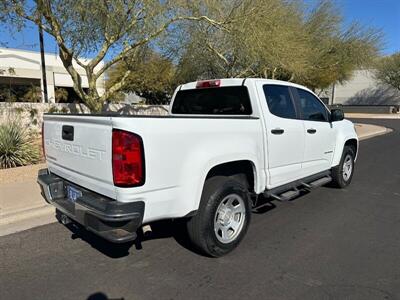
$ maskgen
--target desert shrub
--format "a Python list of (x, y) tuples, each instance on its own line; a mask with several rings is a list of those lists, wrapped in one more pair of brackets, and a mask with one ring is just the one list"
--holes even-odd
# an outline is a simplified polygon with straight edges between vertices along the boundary
[(64, 88), (60, 87), (56, 87), (55, 90), (55, 102), (58, 103), (62, 103), (67, 102), (68, 98), (68, 90)]
[(38, 123), (38, 110), (36, 108), (32, 108), (29, 112), (30, 114), (30, 118), (33, 125), (37, 125)]
[(23, 126), (20, 121), (14, 119), (1, 124), (0, 125), (0, 169), (10, 168), (19, 166), (23, 166), (33, 164), (39, 162), (40, 156), (39, 148), (35, 140), (34, 136), (29, 133), (28, 129)]
[(21, 98), (23, 102), (40, 102), (42, 98), (41, 90), (40, 86), (36, 86), (32, 85), (29, 87), (28, 87), (22, 98)]
[(17, 97), (14, 90), (9, 89), (11, 88), (6, 87), (2, 86), (0, 86), (0, 102), (15, 102), (17, 101)]
[(48, 113), (58, 113), (59, 111), (57, 107), (56, 106), (52, 106), (48, 109)]
[(70, 112), (69, 108), (65, 107), (62, 107), (60, 111), (61, 113), (65, 114), (70, 113)]

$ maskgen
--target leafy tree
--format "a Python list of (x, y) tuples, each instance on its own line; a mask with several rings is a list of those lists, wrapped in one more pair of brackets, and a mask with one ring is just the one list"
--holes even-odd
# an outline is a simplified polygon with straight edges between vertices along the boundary
[[(32, 22), (54, 37), (59, 48), (59, 55), (64, 66), (72, 78), (75, 92), (93, 112), (101, 110), (102, 104), (122, 88), (131, 73), (129, 69), (122, 78), (107, 89), (103, 95), (99, 94), (96, 83), (103, 74), (116, 64), (131, 56), (143, 46), (152, 43), (162, 36), (190, 21), (203, 21), (214, 26), (221, 26), (228, 20), (215, 20), (208, 17), (206, 13), (194, 14), (192, 8), (201, 5), (202, 1), (189, 2), (182, 0), (140, 0), (136, 1), (114, 0), (105, 1), (91, 0), (38, 0), (30, 1), (2, 0), (0, 4), (0, 20), (17, 23), (21, 26), (27, 21)], [(88, 90), (84, 90), (82, 86), (82, 79), (76, 69), (77, 65), (85, 69), (89, 86)], [(92, 60), (82, 60), (81, 56), (89, 56)]]
[[(73, 79), (75, 93), (94, 111), (99, 111), (104, 102), (114, 99), (120, 91), (131, 91), (145, 96), (151, 104), (163, 100), (170, 92), (172, 82), (185, 82), (204, 78), (229, 77), (261, 77), (288, 80), (304, 84), (313, 89), (324, 88), (335, 82), (347, 80), (354, 69), (368, 65), (377, 56), (380, 43), (380, 33), (355, 23), (345, 27), (340, 13), (330, 0), (322, 0), (312, 7), (307, 6), (305, 0), (212, 0), (196, 1), (174, 0), (139, 0), (135, 1), (115, 0), (102, 1), (88, 0), (37, 0), (31, 1), (1, 0), (0, 5), (0, 20), (11, 22), (22, 26), (25, 21), (33, 22), (55, 37), (63, 64)], [(95, 83), (106, 73), (110, 77), (105, 94), (99, 94)], [(76, 69), (77, 64), (85, 69), (90, 89), (83, 89), (81, 77)], [(82, 56), (92, 57), (83, 61)]]
[[(279, 0), (253, 0), (238, 3), (234, 1), (228, 2), (224, 1), (210, 13), (218, 15), (225, 6), (236, 21), (230, 23), (222, 29), (208, 26), (207, 24), (192, 24), (187, 36), (190, 36), (185, 47), (185, 51), (182, 56), (178, 70), (178, 76), (185, 77), (185, 73), (190, 77), (196, 76), (203, 77), (237, 77), (266, 75), (268, 69), (277, 67), (273, 64), (286, 64), (286, 58), (282, 46), (287, 47), (291, 45), (296, 35), (296, 26), (292, 26), (293, 15), (297, 14), (292, 9), (292, 5), (285, 4)], [(292, 53), (291, 57), (299, 58)]]
[[(191, 24), (190, 31), (185, 35), (189, 37), (184, 45), (177, 71), (177, 80), (182, 82), (207, 77), (260, 77), (294, 81), (308, 86), (313, 89), (324, 88), (337, 81), (343, 81), (349, 78), (355, 68), (359, 68), (370, 64), (377, 55), (380, 44), (380, 35), (379, 31), (363, 27), (356, 23), (345, 28), (340, 13), (330, 1), (321, 1), (312, 8), (305, 6), (299, 1), (263, 0), (255, 0), (240, 2), (240, 9), (233, 10), (235, 22), (231, 22), (222, 28), (211, 27), (203, 23)], [(245, 10), (251, 17), (240, 18)], [(218, 14), (221, 8), (216, 9), (210, 15)], [(232, 7), (236, 4), (232, 2), (228, 7)]]
[(380, 31), (364, 27), (357, 23), (353, 23), (344, 29), (342, 18), (341, 14), (330, 1), (321, 1), (306, 17), (304, 26), (307, 36), (310, 51), (307, 60), (307, 68), (304, 76), (300, 77), (297, 81), (308, 86), (312, 89), (318, 88), (323, 89), (336, 82), (342, 82), (350, 78), (355, 69), (371, 65), (378, 54), (381, 40), (381, 35)]
[[(120, 81), (123, 76), (128, 72), (131, 74), (125, 79), (125, 84), (121, 91), (127, 93), (135, 93), (146, 99), (146, 104), (163, 104), (168, 103), (174, 88), (174, 76), (175, 68), (172, 62), (168, 59), (163, 57), (149, 48), (144, 48), (136, 54), (115, 65), (112, 70), (110, 70), (107, 81), (106, 88), (112, 87), (115, 83)], [(117, 99), (121, 98), (121, 95), (115, 95)]]
[(386, 84), (395, 88), (400, 91), (400, 52), (398, 52), (393, 55), (381, 58), (378, 62), (376, 67), (376, 71), (375, 75), (377, 79)]

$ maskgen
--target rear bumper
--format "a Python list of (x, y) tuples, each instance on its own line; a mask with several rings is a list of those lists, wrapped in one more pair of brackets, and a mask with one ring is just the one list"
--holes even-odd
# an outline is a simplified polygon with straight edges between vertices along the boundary
[[(140, 201), (129, 203), (119, 202), (85, 189), (74, 184), (54, 174), (49, 173), (48, 169), (43, 169), (39, 171), (37, 181), (40, 186), (42, 195), (46, 201), (54, 206), (64, 214), (87, 229), (109, 241), (117, 243), (122, 243), (136, 239), (136, 231), (142, 224), (144, 212), (144, 202)], [(73, 201), (69, 200), (66, 195), (67, 186), (70, 186), (82, 192), (82, 196)]]

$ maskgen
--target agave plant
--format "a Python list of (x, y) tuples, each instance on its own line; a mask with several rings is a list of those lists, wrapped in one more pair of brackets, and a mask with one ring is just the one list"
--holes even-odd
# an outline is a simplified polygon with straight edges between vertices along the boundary
[(27, 165), (36, 163), (39, 161), (40, 157), (39, 149), (32, 135), (28, 132), (27, 128), (22, 125), (20, 121), (13, 119), (15, 120), (10, 120), (0, 125), (0, 169), (10, 168), (14, 167)]

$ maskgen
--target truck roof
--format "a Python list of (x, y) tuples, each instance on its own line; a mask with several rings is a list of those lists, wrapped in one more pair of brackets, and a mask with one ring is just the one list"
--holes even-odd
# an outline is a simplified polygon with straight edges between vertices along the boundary
[(307, 90), (313, 93), (313, 92), (306, 87), (301, 85), (286, 81), (276, 80), (272, 79), (258, 78), (223, 78), (221, 79), (214, 79), (202, 80), (191, 82), (184, 84), (182, 84), (179, 88), (179, 90), (184, 90), (195, 89), (199, 82), (215, 81), (219, 80), (219, 86), (221, 87), (234, 86), (242, 85), (245, 83), (243, 82), (261, 81), (265, 84), (274, 84), (290, 86), (299, 88)]

